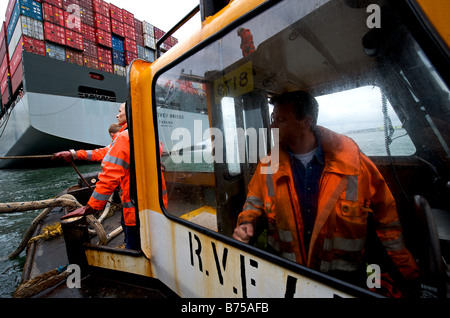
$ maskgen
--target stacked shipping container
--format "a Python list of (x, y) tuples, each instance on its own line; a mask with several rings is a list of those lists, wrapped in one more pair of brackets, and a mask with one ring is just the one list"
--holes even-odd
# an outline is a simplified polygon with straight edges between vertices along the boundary
[[(153, 62), (155, 57), (155, 43), (165, 33), (144, 20), (140, 21), (134, 17), (134, 14), (102, 0), (9, 0), (0, 36), (0, 87), (2, 99), (2, 106), (7, 103), (10, 94), (14, 94), (21, 84), (23, 75), (22, 60), (22, 50), (45, 56), (70, 63), (124, 76), (126, 75), (126, 66), (130, 64), (133, 59), (140, 58)], [(178, 42), (174, 37), (170, 37), (162, 46), (163, 50), (167, 50)], [(8, 77), (10, 78), (11, 91), (8, 87)]]

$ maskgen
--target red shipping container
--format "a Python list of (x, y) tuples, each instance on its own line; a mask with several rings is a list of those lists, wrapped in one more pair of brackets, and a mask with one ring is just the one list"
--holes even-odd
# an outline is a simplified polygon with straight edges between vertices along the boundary
[(115, 20), (122, 23), (124, 22), (123, 19), (123, 10), (120, 8), (112, 4), (110, 4), (110, 16), (112, 20)]
[(110, 16), (110, 11), (109, 4), (102, 0), (93, 0), (93, 11), (101, 14), (109, 18)]
[(133, 27), (135, 27), (135, 21), (134, 14), (124, 9), (122, 9), (123, 17), (123, 21), (124, 23)]
[(130, 39), (134, 41), (136, 40), (136, 34), (135, 27), (133, 26), (127, 25), (129, 24), (124, 24), (124, 33), (125, 37)]
[(23, 45), (24, 49), (28, 52), (45, 56), (46, 55), (45, 46), (45, 42), (40, 40), (36, 39), (26, 36), (22, 36), (23, 40)]
[(63, 0), (44, 0), (41, 2), (46, 3), (47, 3), (62, 9), (63, 8), (62, 1)]
[(165, 32), (160, 29), (156, 27), (154, 27), (154, 35), (156, 40), (158, 40), (162, 37), (164, 36)]
[(94, 42), (96, 41), (95, 28), (89, 25), (82, 23), (81, 26), (81, 34), (83, 35), (84, 39)]
[(100, 47), (98, 47), (98, 59), (99, 63), (113, 64), (112, 63), (112, 54), (111, 49), (104, 48)]
[(15, 6), (16, 0), (9, 0), (6, 11), (5, 15), (6, 25), (9, 25), (10, 19), (14, 10)]
[(6, 91), (8, 83), (7, 84), (7, 80), (9, 73), (9, 72), (2, 74), (1, 80), (0, 87), (2, 95)]
[(22, 62), (21, 60), (19, 65), (18, 65), (16, 70), (14, 74), (11, 79), (12, 89), (12, 93), (15, 94), (19, 87), (22, 82), (23, 76), (23, 71)]
[(4, 22), (3, 21), (0, 33), (0, 43), (7, 42), (5, 41), (6, 35), (6, 23)]
[(99, 62), (98, 67), (98, 69), (106, 72), (113, 73), (113, 69), (112, 64), (103, 63)]
[(1, 91), (2, 103), (3, 105), (7, 103), (9, 98), (8, 85), (8, 73), (5, 73), (1, 79), (0, 86)]
[(80, 6), (80, 7), (88, 9), (92, 11), (93, 9), (93, 5), (92, 0), (79, 0)]
[(62, 27), (55, 24), (49, 23), (51, 22), (44, 21), (44, 36), (45, 40), (46, 40), (57, 43), (62, 45), (66, 45), (65, 40), (65, 29)]
[(81, 33), (75, 32), (71, 30), (67, 29), (65, 29), (65, 38), (66, 44), (67, 46), (81, 51), (84, 50), (83, 41), (83, 35), (82, 37)]
[(137, 46), (136, 41), (134, 41), (128, 38), (125, 38), (124, 43), (124, 50), (127, 52), (131, 52), (137, 54)]
[(70, 13), (64, 11), (64, 25), (66, 29), (69, 29), (76, 32), (81, 33), (81, 19), (78, 19), (75, 17)]
[(136, 36), (138, 35), (142, 35), (142, 37), (144, 33), (143, 32), (143, 22), (135, 18), (135, 28)]
[(81, 22), (88, 25), (93, 27), (95, 26), (94, 21), (94, 13), (92, 9), (84, 8), (82, 6), (80, 11), (81, 17)]
[(0, 78), (2, 78), (5, 74), (9, 74), (10, 72), (9, 73), (9, 68), (8, 59), (5, 57), (2, 61), (2, 62), (0, 66)]
[(65, 11), (67, 11), (67, 9), (71, 4), (80, 6), (80, 1), (78, 0), (62, 0), (62, 9)]
[(58, 25), (64, 27), (65, 25), (64, 12), (62, 9), (44, 2), (42, 5), (43, 18), (44, 20)]
[[(9, 59), (9, 57), (7, 50), (7, 46), (6, 41), (2, 41), (1, 43), (0, 41), (0, 60), (4, 60), (2, 59), (6, 56), (8, 56)], [(1, 79), (1, 74), (0, 77)]]
[(123, 37), (125, 36), (124, 27), (124, 23), (122, 23), (116, 20), (112, 19), (111, 22), (111, 31), (112, 33), (120, 36)]
[(22, 60), (22, 55), (23, 41), (22, 37), (21, 37), (14, 52), (13, 52), (9, 62), (10, 72), (12, 74), (14, 74), (18, 66)]
[(100, 29), (110, 33), (111, 31), (111, 23), (109, 18), (97, 12), (94, 15), (94, 19), (95, 27), (98, 29)]
[(144, 36), (142, 35), (140, 35), (136, 34), (136, 41), (137, 45), (144, 46), (145, 44), (144, 40)]
[(112, 48), (112, 40), (111, 33), (100, 29), (97, 29), (96, 32), (96, 42), (101, 45), (111, 48)]
[(83, 54), (80, 52), (70, 49), (66, 48), (65, 53), (66, 51), (66, 61), (77, 65), (84, 66)]
[(124, 54), (125, 60), (125, 64), (127, 65), (131, 64), (132, 61), (137, 58), (137, 54), (136, 54), (132, 52), (127, 52), (127, 50)]
[(84, 66), (98, 70), (98, 68), (99, 64), (97, 59), (92, 57), (87, 56), (83, 56), (83, 58)]
[(98, 55), (98, 48), (97, 44), (93, 41), (90, 41), (85, 39), (83, 41), (84, 53), (83, 51), (84, 56), (92, 57), (96, 59), (97, 59)]

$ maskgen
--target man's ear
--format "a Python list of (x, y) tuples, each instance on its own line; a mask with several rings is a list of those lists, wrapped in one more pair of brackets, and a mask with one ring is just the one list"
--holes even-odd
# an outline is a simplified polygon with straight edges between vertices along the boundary
[(305, 118), (303, 118), (302, 123), (303, 127), (306, 128), (310, 128), (312, 126), (312, 122), (313, 120), (311, 116), (305, 116)]

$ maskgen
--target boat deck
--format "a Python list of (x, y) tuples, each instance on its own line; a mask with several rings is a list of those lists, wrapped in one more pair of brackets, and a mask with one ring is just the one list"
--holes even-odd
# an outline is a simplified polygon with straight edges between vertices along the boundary
[[(158, 298), (173, 298), (177, 296), (159, 281), (155, 279), (122, 272), (108, 270), (91, 266), (88, 273), (81, 273), (81, 288), (69, 288), (65, 280), (33, 296), (37, 298)], [(62, 234), (55, 238), (48, 240), (41, 239), (33, 242), (27, 248), (27, 254), (22, 276), (22, 282), (27, 281), (57, 268), (69, 265), (64, 237)], [(32, 237), (39, 235), (44, 227), (60, 222), (60, 218), (66, 213), (64, 208), (54, 208), (36, 229)], [(110, 209), (114, 211), (102, 221), (102, 225), (107, 235), (120, 226), (122, 209)], [(112, 239), (103, 247), (115, 252), (138, 254), (143, 252), (126, 250), (123, 246), (124, 240), (124, 233), (122, 232)], [(73, 194), (81, 204), (85, 204), (86, 197), (89, 198), (90, 192), (88, 188), (82, 188), (67, 192)], [(96, 235), (91, 234), (88, 245), (97, 246), (99, 241)]]

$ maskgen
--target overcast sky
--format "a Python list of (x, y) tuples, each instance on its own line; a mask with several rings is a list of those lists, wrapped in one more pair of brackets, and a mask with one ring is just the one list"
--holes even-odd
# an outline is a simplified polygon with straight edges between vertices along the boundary
[[(150, 23), (166, 32), (170, 29), (180, 20), (190, 12), (195, 6), (199, 4), (199, 0), (109, 0), (105, 2), (111, 3), (117, 6), (133, 13), (136, 18), (140, 20), (144, 20)], [(186, 27), (176, 32), (175, 36), (180, 41), (188, 36), (193, 30), (200, 28), (200, 16), (198, 13)], [(1, 21), (5, 21), (5, 13), (9, 0), (0, 0), (0, 17)]]

